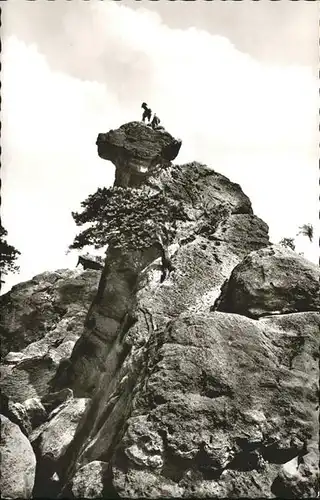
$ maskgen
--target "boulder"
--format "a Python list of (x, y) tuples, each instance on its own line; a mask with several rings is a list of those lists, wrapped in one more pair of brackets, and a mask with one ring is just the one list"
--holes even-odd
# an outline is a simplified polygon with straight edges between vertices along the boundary
[[(219, 209), (223, 207), (227, 214), (222, 217), (218, 217), (217, 222), (221, 219), (226, 219), (229, 214), (244, 214), (253, 215), (250, 199), (246, 196), (239, 185), (233, 182), (222, 174), (217, 172), (210, 166), (202, 164), (198, 162), (192, 162), (181, 165), (172, 165), (168, 168), (155, 173), (148, 181), (148, 185), (157, 190), (164, 192), (176, 201), (181, 201), (185, 209), (191, 211), (191, 218), (195, 220), (202, 216), (205, 221), (208, 222), (210, 213), (219, 212)], [(257, 218), (258, 224), (258, 229), (252, 237), (255, 238), (262, 232), (267, 234), (268, 230), (266, 223), (261, 224), (261, 220)], [(247, 239), (250, 242), (250, 237), (244, 229), (241, 234)], [(232, 227), (237, 223), (233, 222)], [(193, 227), (194, 234), (196, 227)], [(250, 225), (247, 221), (246, 226)]]
[(6, 373), (1, 382), (1, 391), (10, 399), (17, 402), (22, 403), (26, 400), (32, 398), (40, 398), (50, 391), (50, 384), (51, 380), (55, 374), (58, 367), (58, 363), (55, 363), (50, 356), (36, 357), (31, 357), (24, 360), (11, 368), (10, 372)]
[(87, 499), (102, 498), (106, 496), (105, 488), (106, 488), (108, 473), (108, 463), (98, 460), (89, 463), (79, 469), (73, 477), (71, 484), (69, 488), (72, 494), (72, 498), (85, 498)]
[(263, 248), (250, 254), (244, 258), (242, 262), (235, 267), (216, 305), (217, 310), (245, 315), (249, 317), (256, 318), (267, 315), (320, 310), (320, 270), (317, 266), (291, 250), (276, 245), (267, 248)]
[(21, 498), (26, 499), (31, 498), (35, 479), (36, 459), (31, 445), (29, 441), (16, 424), (12, 423), (9, 419), (1, 415), (1, 498), (14, 499)]
[(37, 458), (37, 474), (35, 486), (35, 495), (38, 497), (46, 497), (51, 489), (57, 490), (60, 484), (59, 482), (61, 475), (61, 460), (68, 446), (74, 437), (76, 429), (90, 401), (87, 399), (73, 399), (63, 404), (61, 407), (56, 409), (55, 413), (50, 415), (51, 419), (34, 430), (30, 436), (30, 440), (36, 452)]
[(50, 456), (51, 459), (56, 462), (62, 455), (73, 438), (77, 426), (81, 418), (87, 407), (90, 400), (84, 398), (68, 400), (56, 415), (33, 432), (30, 437), (30, 441), (39, 449), (41, 456)]

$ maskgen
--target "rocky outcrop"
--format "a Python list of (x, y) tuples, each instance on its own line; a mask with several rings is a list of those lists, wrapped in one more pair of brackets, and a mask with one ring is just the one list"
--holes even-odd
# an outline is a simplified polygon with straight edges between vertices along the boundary
[(26, 410), (29, 420), (31, 424), (31, 428), (33, 429), (39, 426), (44, 422), (46, 421), (48, 416), (46, 411), (39, 398), (31, 398), (24, 401), (23, 405)]
[[(240, 186), (207, 166), (197, 162), (193, 162), (182, 165), (172, 165), (171, 167), (161, 170), (156, 176), (152, 176), (148, 181), (148, 185), (157, 190), (162, 191), (169, 197), (183, 202), (186, 209), (192, 220), (210, 223), (212, 217), (217, 214), (219, 222), (229, 223), (227, 216), (231, 214), (240, 214), (253, 215), (251, 203), (249, 199), (243, 192)], [(266, 233), (268, 229), (265, 223), (258, 219), (262, 225), (260, 229), (261, 233)], [(219, 213), (219, 207), (224, 207), (224, 213)]]
[[(95, 294), (100, 272), (91, 270), (83, 271), (60, 270), (53, 273), (44, 273), (27, 282), (16, 285), (12, 290), (0, 298), (2, 328), (1, 333), (3, 353), (1, 371), (2, 375), (1, 386), (1, 409), (12, 425), (17, 424), (24, 435), (35, 441), (31, 436), (33, 428), (39, 430), (44, 422), (53, 418), (52, 410), (72, 396), (72, 389), (67, 389), (58, 393), (52, 392), (51, 383), (61, 362), (65, 362), (69, 359), (76, 341), (82, 334), (84, 321), (90, 304)], [(51, 465), (44, 452), (44, 459), (38, 460), (36, 486), (41, 480), (43, 467), (49, 474)], [(56, 491), (59, 483), (55, 478), (50, 484), (50, 491)], [(8, 445), (11, 454), (15, 454), (14, 438)], [(70, 427), (64, 423), (65, 429), (60, 428), (58, 432), (61, 441), (64, 430)], [(25, 498), (30, 498), (33, 487), (33, 483), (28, 489)], [(22, 494), (14, 494), (12, 498), (22, 497)], [(74, 434), (69, 432), (71, 442)], [(37, 449), (37, 458), (42, 457)], [(47, 486), (50, 478), (45, 477)]]
[(1, 297), (0, 304), (2, 312), (2, 342), (3, 354), (1, 371), (2, 375), (1, 390), (2, 394), (15, 401), (21, 403), (30, 398), (41, 398), (51, 391), (50, 382), (54, 376), (61, 361), (69, 359), (75, 343), (82, 333), (84, 320), (89, 306), (95, 294), (99, 275), (98, 271), (88, 270), (84, 272), (78, 271), (62, 270), (52, 273), (44, 273), (35, 277), (30, 281), (14, 286), (11, 291)]
[(1, 443), (0, 447), (1, 451), (1, 498), (8, 499), (24, 498), (23, 499), (31, 498), (35, 478), (36, 460), (32, 447), (26, 436), (21, 431), (17, 425), (13, 423), (5, 416), (1, 415)]
[[(82, 315), (78, 322), (81, 326), (88, 307), (91, 302), (96, 290), (96, 285), (99, 278), (99, 273), (95, 271), (84, 272), (67, 270), (59, 270), (52, 273), (48, 272), (35, 276), (32, 280), (16, 285), (7, 294), (0, 296), (1, 320), (0, 326), (1, 342), (1, 359), (5, 357), (9, 351), (19, 351), (32, 344), (46, 337), (48, 333), (54, 331), (64, 319), (64, 330), (72, 331), (79, 326), (75, 324), (77, 318)], [(45, 352), (44, 342), (33, 347)], [(27, 355), (16, 354), (16, 359), (25, 359)], [(54, 342), (58, 343), (59, 339), (57, 337)], [(12, 354), (9, 359), (15, 359)]]
[[(198, 183), (191, 184), (187, 195), (187, 182), (179, 184), (179, 195), (189, 210), (190, 218), (188, 223), (181, 226), (177, 238), (178, 242), (169, 249), (175, 269), (170, 278), (160, 287), (161, 268), (158, 249), (154, 248), (133, 252), (129, 255), (123, 255), (119, 250), (109, 250), (104, 271), (100, 282), (102, 293), (94, 303), (88, 315), (84, 333), (75, 346), (69, 364), (61, 366), (54, 381), (54, 391), (70, 386), (77, 397), (90, 397), (106, 369), (110, 376), (118, 365), (130, 353), (131, 343), (123, 342), (123, 337), (127, 331), (145, 330), (145, 316), (140, 310), (148, 310), (152, 314), (167, 321), (188, 309), (197, 310), (204, 304), (211, 305), (220, 292), (221, 284), (244, 255), (254, 249), (268, 244), (267, 225), (252, 214), (250, 202), (240, 189), (224, 178), (220, 179), (221, 185), (225, 185), (225, 194), (219, 186), (218, 174), (209, 175), (210, 170), (206, 167), (197, 164), (178, 169), (181, 179), (185, 171), (187, 178), (192, 176), (192, 168), (196, 169), (193, 177), (198, 179)], [(203, 229), (203, 221), (207, 218), (201, 214), (201, 200), (210, 198), (210, 185), (214, 194), (217, 188), (219, 199), (224, 199), (230, 212), (248, 210), (249, 214), (237, 214), (246, 224), (248, 219), (260, 229), (261, 233), (248, 239), (238, 232), (238, 245), (212, 236), (215, 230), (210, 221), (208, 232)], [(166, 187), (171, 185), (174, 172), (168, 169), (163, 182)], [(201, 227), (200, 235), (196, 234), (197, 227)], [(174, 190), (171, 196), (179, 196)], [(110, 355), (113, 360), (110, 364)]]
[(107, 133), (100, 133), (97, 139), (98, 155), (104, 159), (109, 160), (115, 164), (116, 170), (115, 185), (124, 186), (139, 186), (157, 166), (174, 160), (178, 154), (182, 143), (180, 140), (174, 138), (167, 132), (163, 130), (155, 130), (146, 124), (139, 122), (131, 122), (121, 126), (118, 130), (112, 130)]
[(257, 318), (265, 315), (320, 310), (320, 271), (318, 267), (289, 249), (278, 246), (272, 246), (250, 254), (234, 269), (219, 301), (218, 310), (228, 312), (243, 314), (247, 316)]
[[(161, 251), (154, 245), (132, 252), (109, 247), (98, 285), (96, 273), (90, 305), (86, 302), (86, 315), (82, 309), (74, 338), (67, 339), (68, 323), (63, 326), (63, 319), (38, 340), (33, 340), (19, 352), (9, 352), (4, 361), (4, 389), (10, 405), (22, 405), (7, 415), (24, 423), (25, 410), (30, 425), (39, 400), (47, 415), (45, 423), (34, 422), (27, 432), (37, 455), (37, 472), (33, 497), (76, 498), (180, 498), (240, 498), (309, 497), (317, 493), (318, 471), (318, 363), (319, 305), (314, 295), (319, 270), (296, 254), (270, 245), (267, 225), (253, 214), (250, 201), (238, 185), (206, 166), (195, 162), (184, 165), (172, 165), (171, 160), (178, 148), (170, 134), (135, 122), (98, 137), (98, 154), (116, 164), (116, 186), (133, 187), (146, 184), (151, 193), (159, 192), (183, 204), (186, 218), (177, 222), (176, 234), (167, 248), (173, 270), (162, 283)], [(76, 306), (79, 295), (71, 286), (72, 308)], [(58, 350), (62, 340), (74, 342)], [(12, 351), (9, 332), (7, 350)]]

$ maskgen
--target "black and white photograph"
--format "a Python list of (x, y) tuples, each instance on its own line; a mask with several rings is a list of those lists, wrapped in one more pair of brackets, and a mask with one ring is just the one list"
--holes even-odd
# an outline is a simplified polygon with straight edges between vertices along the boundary
[(1, 394), (0, 492), (3, 499), (36, 499), (315, 498), (319, 496), (319, 339), (320, 335), (319, 200), (319, 2), (311, 0), (8, 0), (1, 2), (1, 294), (0, 298)]

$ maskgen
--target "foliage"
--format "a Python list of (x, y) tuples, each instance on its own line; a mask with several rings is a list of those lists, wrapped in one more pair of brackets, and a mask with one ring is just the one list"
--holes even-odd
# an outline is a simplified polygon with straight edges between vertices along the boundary
[(171, 241), (176, 231), (176, 221), (186, 219), (182, 204), (166, 197), (161, 193), (153, 194), (150, 190), (118, 187), (111, 188), (100, 188), (81, 203), (82, 212), (71, 212), (77, 226), (89, 225), (75, 237), (70, 249), (80, 249), (87, 245), (93, 245), (97, 249), (109, 244), (116, 248), (121, 248), (125, 250), (145, 248), (152, 245), (160, 237)]
[(294, 252), (295, 248), (294, 238), (289, 238), (283, 237), (278, 243), (284, 247), (292, 249)]
[(0, 221), (0, 270), (2, 275), (6, 275), (10, 272), (16, 272), (19, 270), (19, 266), (16, 265), (15, 262), (17, 258), (20, 253), (15, 247), (7, 243), (6, 239), (7, 233), (6, 229), (3, 227)]
[[(308, 237), (311, 243), (313, 240), (313, 235), (314, 233), (312, 224), (303, 224), (303, 225), (299, 227), (299, 232), (297, 233), (297, 237), (300, 233), (301, 234)], [(293, 250), (295, 250), (295, 243), (294, 238), (285, 238), (287, 237), (283, 238), (279, 241), (279, 244), (285, 247), (287, 247)], [(303, 252), (300, 252), (299, 255), (303, 255)]]
[(308, 237), (311, 243), (313, 240), (313, 235), (314, 233), (312, 224), (308, 223), (309, 224), (303, 224), (303, 225), (299, 227), (299, 231), (297, 235), (301, 234), (304, 236)]

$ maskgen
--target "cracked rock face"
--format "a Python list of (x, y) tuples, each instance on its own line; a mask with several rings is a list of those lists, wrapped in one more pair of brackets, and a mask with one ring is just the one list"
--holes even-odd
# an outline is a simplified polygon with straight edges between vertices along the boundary
[[(316, 438), (314, 422), (317, 416), (317, 365), (316, 354), (320, 317), (319, 313), (303, 313), (286, 317), (291, 335), (285, 333), (278, 318), (269, 318), (258, 322), (239, 315), (215, 312), (211, 314), (182, 315), (167, 328), (151, 353), (147, 379), (134, 404), (133, 416), (114, 458), (115, 475), (113, 483), (120, 496), (143, 496), (150, 485), (150, 477), (138, 474), (137, 466), (152, 474), (155, 495), (160, 497), (165, 483), (168, 490), (174, 486), (180, 491), (179, 496), (202, 496), (205, 489), (208, 496), (230, 497), (236, 485), (239, 496), (250, 496), (247, 480), (258, 481), (256, 496), (269, 497), (277, 476), (282, 477), (280, 464), (284, 464), (301, 454), (307, 442), (306, 455), (314, 453), (312, 444)], [(298, 338), (301, 331), (307, 332), (303, 347), (297, 351), (290, 337)], [(309, 476), (309, 488), (315, 488), (315, 470)], [(308, 374), (303, 370), (308, 364)]]
[(141, 122), (131, 122), (121, 126), (118, 130), (112, 130), (107, 133), (99, 133), (97, 140), (98, 154), (101, 158), (112, 161), (116, 167), (116, 176), (115, 185), (124, 187), (129, 186), (139, 186), (154, 169), (159, 165), (174, 160), (178, 154), (182, 143), (181, 140), (173, 138), (168, 132), (161, 130), (154, 130), (149, 126)]
[[(55, 329), (64, 318), (71, 322), (72, 317), (81, 313), (84, 315), (94, 295), (99, 273), (95, 271), (72, 271), (67, 269), (53, 272), (48, 272), (35, 276), (32, 280), (16, 285), (7, 293), (0, 297), (1, 319), (1, 355), (3, 359), (9, 351), (20, 351), (28, 346), (30, 351), (30, 345), (44, 338), (47, 334)], [(12, 353), (7, 360), (21, 360), (28, 356), (17, 353), (15, 358)], [(72, 324), (66, 324), (63, 329), (73, 330)], [(37, 354), (42, 354), (44, 348), (39, 346)], [(35, 344), (33, 351), (36, 352), (35, 347), (39, 345)]]
[(14, 286), (11, 291), (0, 298), (2, 324), (1, 335), (3, 353), (1, 370), (2, 374), (1, 389), (2, 393), (14, 401), (21, 403), (30, 398), (40, 398), (50, 392), (50, 383), (56, 372), (60, 362), (70, 357), (75, 343), (82, 333), (84, 319), (88, 308), (95, 294), (99, 272), (91, 270), (83, 271), (60, 270), (52, 273), (44, 273), (35, 277), (31, 280)]

